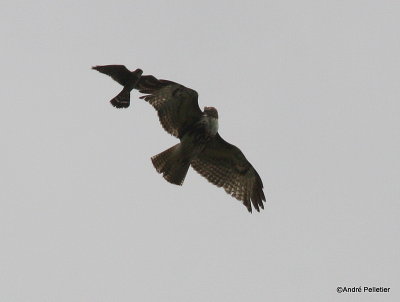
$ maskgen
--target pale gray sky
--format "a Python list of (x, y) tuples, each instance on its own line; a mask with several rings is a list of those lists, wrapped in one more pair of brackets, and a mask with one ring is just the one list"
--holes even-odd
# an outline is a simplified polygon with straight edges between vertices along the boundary
[[(2, 107), (0, 114), (1, 147), (0, 200), (0, 301), (232, 301), (399, 301), (400, 142), (399, 137), (400, 3), (395, 1), (99, 1), (18, 1), (3, 1), (0, 9)], [(124, 64), (130, 69), (141, 68), (147, 73), (181, 83), (198, 91), (200, 106), (215, 106), (219, 111), (221, 137), (241, 148), (263, 179), (267, 200), (265, 212), (250, 215), (244, 206), (190, 169), (183, 188), (168, 184), (153, 168), (149, 158), (178, 142), (162, 130), (153, 108), (132, 93), (132, 107), (118, 111), (107, 102), (120, 91), (120, 86), (109, 78), (90, 69), (91, 65)], [(336, 293), (337, 286), (391, 286), (390, 293)]]

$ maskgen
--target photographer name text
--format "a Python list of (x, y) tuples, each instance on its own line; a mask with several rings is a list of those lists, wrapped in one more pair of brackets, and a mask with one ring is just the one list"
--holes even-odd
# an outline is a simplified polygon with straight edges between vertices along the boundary
[(341, 286), (337, 287), (337, 293), (358, 293), (356, 292), (363, 293), (361, 292), (367, 293), (365, 292), (372, 293), (386, 293), (390, 292), (390, 287), (372, 287), (364, 286), (352, 287)]

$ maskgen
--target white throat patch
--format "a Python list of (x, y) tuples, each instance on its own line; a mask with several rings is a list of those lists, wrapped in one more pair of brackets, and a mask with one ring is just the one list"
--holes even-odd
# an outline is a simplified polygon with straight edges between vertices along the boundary
[(212, 136), (216, 135), (216, 134), (218, 131), (218, 127), (219, 127), (218, 123), (218, 119), (216, 118), (207, 116), (206, 119), (207, 126), (206, 126), (208, 130), (211, 135)]

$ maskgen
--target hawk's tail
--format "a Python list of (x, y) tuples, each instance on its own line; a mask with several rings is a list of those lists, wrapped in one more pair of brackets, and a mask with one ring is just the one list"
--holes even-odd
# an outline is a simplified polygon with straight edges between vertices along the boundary
[(110, 102), (114, 107), (119, 108), (125, 108), (129, 107), (130, 103), (130, 92), (123, 89), (118, 95), (111, 100), (110, 101)]
[(185, 159), (182, 153), (181, 149), (181, 145), (180, 143), (172, 147), (159, 154), (152, 157), (151, 159), (154, 166), (159, 173), (163, 174), (163, 176), (168, 182), (179, 185), (182, 185), (185, 178), (190, 165), (190, 161)]

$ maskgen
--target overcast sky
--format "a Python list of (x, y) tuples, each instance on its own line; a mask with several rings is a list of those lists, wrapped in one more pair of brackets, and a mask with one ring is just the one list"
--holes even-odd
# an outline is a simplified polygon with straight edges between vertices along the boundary
[[(1, 53), (0, 128), (1, 133), (0, 216), (0, 300), (14, 302), (83, 301), (400, 301), (399, 223), (400, 207), (400, 121), (400, 58), (400, 2), (394, 1), (94, 1), (3, 1), (0, 12)], [(130, 69), (140, 68), (147, 74), (178, 82), (199, 92), (199, 107), (214, 106), (219, 110), (220, 135), (240, 148), (262, 177), (267, 200), (264, 212), (249, 214), (243, 205), (190, 169), (182, 188), (168, 183), (153, 168), (150, 158), (178, 142), (159, 125), (155, 110), (132, 93), (132, 106), (125, 110), (117, 110), (107, 102), (121, 90), (120, 84), (89, 68), (104, 64), (124, 64)], [(338, 286), (390, 287), (390, 293), (336, 293)]]

